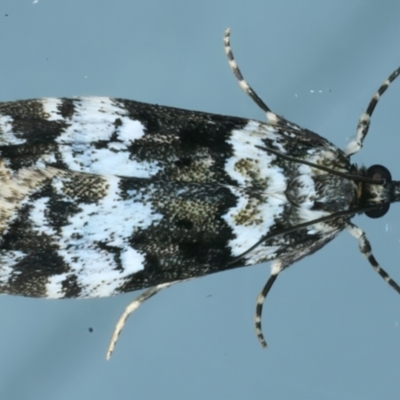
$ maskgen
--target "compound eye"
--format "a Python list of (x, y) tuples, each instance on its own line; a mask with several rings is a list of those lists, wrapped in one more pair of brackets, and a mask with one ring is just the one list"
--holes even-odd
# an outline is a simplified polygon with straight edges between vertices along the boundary
[(367, 169), (367, 177), (376, 180), (385, 180), (386, 183), (391, 183), (392, 179), (391, 174), (387, 168), (381, 165), (373, 165)]
[[(387, 168), (381, 165), (374, 165), (369, 167), (367, 171), (367, 177), (376, 180), (383, 180), (387, 183), (391, 183), (392, 179), (391, 174)], [(372, 210), (366, 211), (364, 214), (371, 218), (379, 218), (386, 214), (390, 207), (390, 203), (383, 203), (381, 206), (377, 206), (377, 208)]]
[(380, 206), (377, 206), (377, 208), (372, 210), (366, 211), (365, 214), (367, 216), (370, 218), (379, 218), (385, 215), (388, 211), (390, 207), (390, 205), (389, 203), (385, 203)]

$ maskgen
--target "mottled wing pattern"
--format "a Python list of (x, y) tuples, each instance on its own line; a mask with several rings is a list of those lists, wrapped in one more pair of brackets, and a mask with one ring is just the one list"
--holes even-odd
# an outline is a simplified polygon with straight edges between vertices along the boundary
[[(349, 160), (342, 152), (323, 138), (269, 113), (267, 123), (108, 98), (78, 98), (31, 100), (0, 104), (0, 172), (2, 181), (0, 208), (0, 290), (5, 293), (54, 298), (107, 296), (172, 281), (186, 279), (244, 265), (251, 265), (279, 257), (286, 260), (298, 259), (319, 248), (343, 229), (350, 217), (300, 229), (289, 234), (273, 236), (241, 259), (235, 259), (266, 235), (349, 207), (354, 200), (354, 183), (301, 164), (289, 162), (265, 151), (266, 147), (342, 171), (349, 171)], [(329, 194), (336, 185), (340, 192), (330, 204)]]

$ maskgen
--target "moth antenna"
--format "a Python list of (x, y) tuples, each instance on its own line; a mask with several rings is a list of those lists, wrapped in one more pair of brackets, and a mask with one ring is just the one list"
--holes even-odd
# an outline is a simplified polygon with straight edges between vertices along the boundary
[(107, 351), (106, 356), (106, 360), (109, 360), (114, 350), (120, 334), (130, 314), (131, 314), (144, 302), (148, 299), (156, 294), (163, 289), (170, 287), (172, 284), (183, 281), (176, 281), (174, 282), (164, 283), (151, 287), (145, 291), (128, 304), (115, 326)]
[(387, 90), (391, 83), (399, 76), (400, 72), (400, 66), (386, 79), (372, 97), (365, 113), (362, 113), (358, 121), (355, 139), (348, 143), (344, 151), (346, 155), (350, 156), (358, 152), (362, 148), (364, 140), (369, 130), (370, 120), (374, 110), (383, 93)]
[(240, 87), (265, 113), (271, 112), (270, 108), (269, 108), (245, 80), (234, 58), (232, 50), (230, 46), (230, 34), (231, 32), (229, 28), (225, 30), (224, 40), (224, 44), (225, 52), (227, 56), (229, 65), (235, 76), (238, 81)]
[(349, 223), (347, 227), (346, 227), (350, 234), (357, 239), (358, 239), (360, 252), (365, 256), (374, 270), (394, 289), (400, 294), (400, 287), (389, 275), (384, 269), (382, 269), (372, 253), (372, 249), (370, 243), (367, 238), (365, 232), (353, 223)]
[(331, 168), (327, 167), (294, 157), (289, 156), (274, 149), (268, 147), (258, 146), (256, 145), (255, 147), (265, 151), (276, 155), (281, 158), (285, 159), (285, 160), (310, 166), (310, 167), (330, 173), (331, 175), (335, 175), (343, 178), (351, 180), (356, 181), (366, 182), (371, 184), (382, 185), (385, 183), (385, 179), (372, 179), (364, 176), (351, 174), (338, 171)]
[(263, 305), (264, 303), (269, 291), (270, 290), (278, 275), (283, 269), (282, 261), (278, 259), (273, 262), (271, 266), (271, 274), (269, 278), (264, 286), (262, 290), (257, 297), (256, 302), (256, 306), (254, 318), (255, 326), (255, 332), (258, 340), (263, 348), (267, 348), (267, 343), (262, 332), (262, 322), (261, 324)]

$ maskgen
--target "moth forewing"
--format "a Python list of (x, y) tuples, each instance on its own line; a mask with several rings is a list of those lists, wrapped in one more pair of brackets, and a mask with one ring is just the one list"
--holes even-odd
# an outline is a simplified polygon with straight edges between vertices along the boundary
[(148, 289), (128, 306), (117, 325), (107, 353), (108, 359), (128, 315), (147, 299), (162, 289), (175, 283), (217, 272), (273, 260), (271, 276), (257, 299), (255, 320), (257, 337), (266, 346), (261, 327), (261, 313), (264, 300), (279, 273), (296, 261), (318, 250), (346, 228), (358, 239), (361, 251), (380, 275), (400, 293), (399, 287), (376, 262), (364, 232), (350, 221), (353, 216), (363, 212), (376, 219), (388, 211), (390, 202), (399, 200), (400, 184), (392, 180), (388, 171), (382, 166), (359, 168), (351, 163), (350, 156), (361, 148), (368, 130), (371, 115), (379, 98), (400, 72), (398, 68), (380, 88), (359, 121), (355, 140), (343, 151), (324, 138), (273, 113), (244, 79), (233, 56), (227, 29), (224, 39), (225, 50), (231, 68), (241, 87), (266, 114), (266, 122), (147, 104), (130, 100), (99, 97), (66, 99), (52, 98), (0, 103), (0, 172), (2, 179), (0, 190), (0, 292), (9, 294), (51, 298), (110, 296), (140, 289)]

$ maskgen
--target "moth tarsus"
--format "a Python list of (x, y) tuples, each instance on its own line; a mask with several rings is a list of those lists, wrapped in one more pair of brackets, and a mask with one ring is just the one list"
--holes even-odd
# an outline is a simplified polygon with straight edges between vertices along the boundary
[(128, 317), (145, 301), (156, 294), (163, 289), (167, 288), (177, 282), (168, 282), (170, 283), (161, 284), (147, 289), (132, 301), (128, 305), (125, 309), (123, 313), (116, 324), (108, 347), (106, 355), (106, 359), (109, 360), (113, 352), (119, 336), (123, 328)]
[(267, 346), (261, 325), (264, 300), (279, 274), (293, 263), (318, 250), (346, 228), (358, 241), (361, 252), (380, 276), (400, 294), (400, 288), (377, 263), (365, 233), (350, 221), (355, 214), (363, 213), (372, 218), (379, 218), (388, 211), (390, 203), (400, 201), (400, 182), (392, 180), (390, 173), (384, 166), (358, 167), (350, 162), (350, 156), (361, 149), (369, 128), (371, 116), (380, 97), (400, 73), (400, 67), (382, 84), (359, 119), (355, 139), (342, 151), (326, 139), (275, 114), (262, 100), (245, 80), (234, 58), (230, 45), (230, 31), (226, 30), (224, 38), (225, 51), (231, 68), (242, 89), (266, 114), (266, 122), (147, 104), (129, 100), (104, 97), (61, 99), (51, 98), (0, 103), (0, 199), (0, 293), (49, 298), (69, 298), (105, 297), (141, 289), (148, 289), (127, 307), (116, 326), (107, 354), (109, 359), (128, 316), (146, 300), (172, 284), (221, 271), (272, 261), (270, 277), (257, 298), (255, 316), (256, 335), (263, 346)]

